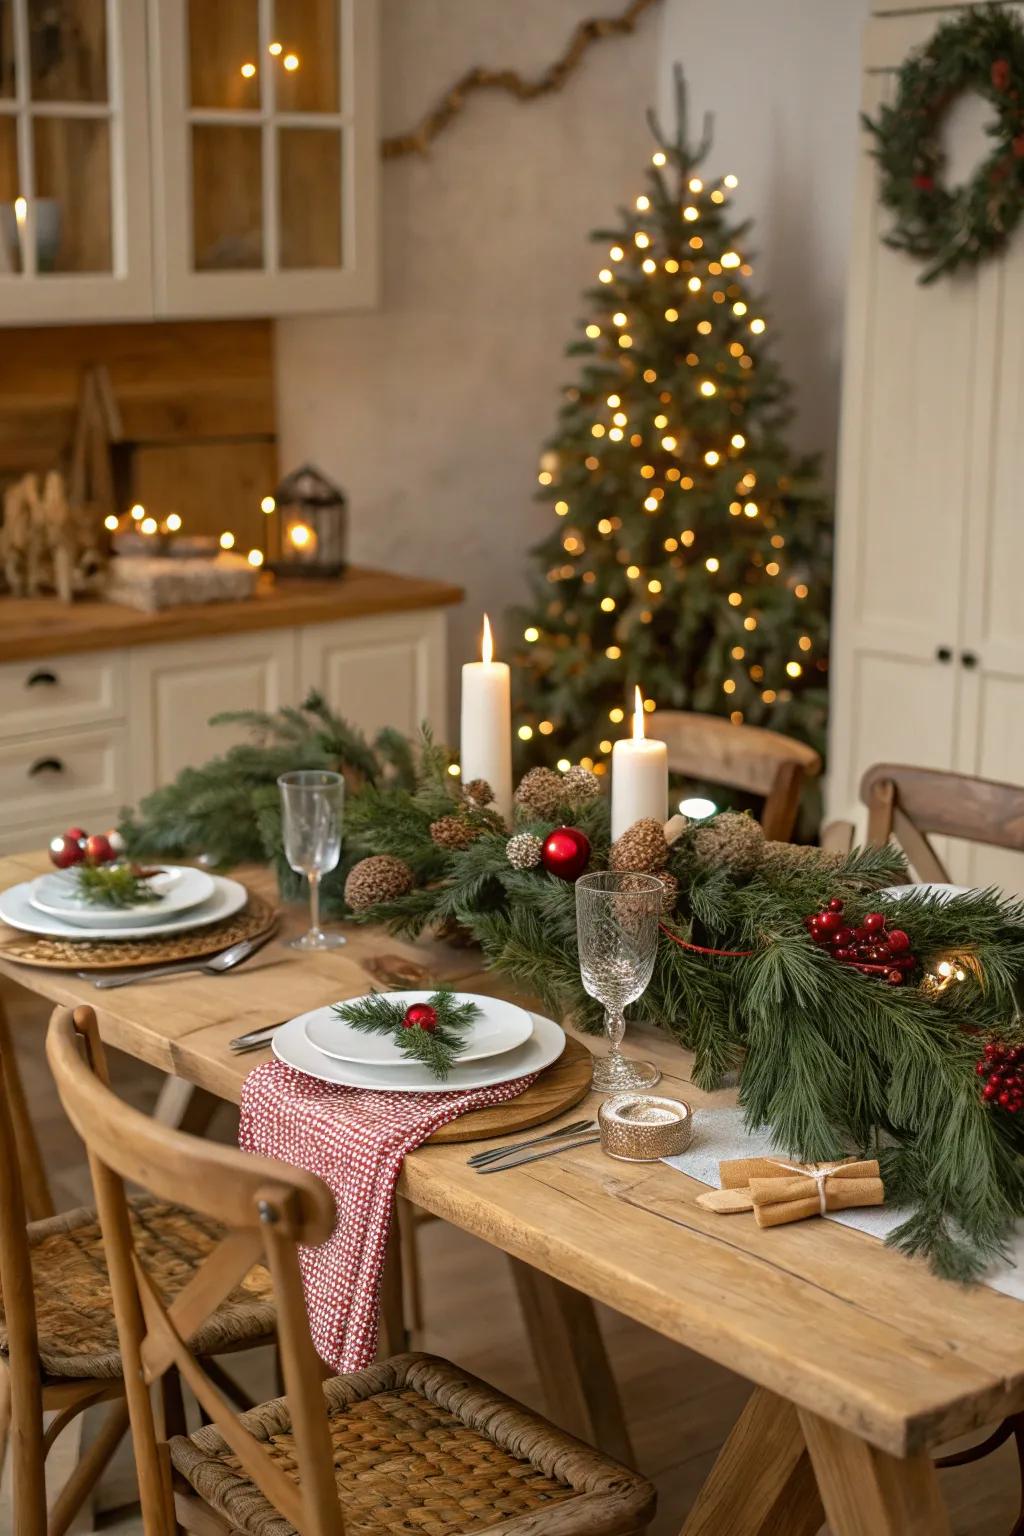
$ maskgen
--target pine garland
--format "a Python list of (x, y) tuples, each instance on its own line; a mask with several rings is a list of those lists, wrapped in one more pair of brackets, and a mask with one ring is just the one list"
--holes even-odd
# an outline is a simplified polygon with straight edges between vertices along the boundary
[(408, 1060), (422, 1064), (439, 1080), (446, 1080), (465, 1044), (465, 1031), (481, 1013), (478, 1005), (470, 1001), (458, 1002), (450, 988), (443, 988), (431, 995), (427, 1003), (437, 1016), (430, 1029), (406, 1023), (408, 1008), (386, 994), (374, 992), (363, 998), (334, 1005), (332, 1011), (348, 1025), (360, 1032), (388, 1035)]

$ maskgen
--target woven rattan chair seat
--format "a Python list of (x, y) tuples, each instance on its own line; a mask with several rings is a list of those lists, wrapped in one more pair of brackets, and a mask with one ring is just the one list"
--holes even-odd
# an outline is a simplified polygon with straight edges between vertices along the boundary
[[(517, 1517), (531, 1517), (530, 1532), (543, 1536), (546, 1513), (558, 1511), (558, 1536), (608, 1536), (641, 1528), (654, 1510), (654, 1490), (646, 1480), (542, 1421), (491, 1388), (440, 1359), (405, 1354), (325, 1384), (336, 1483), (347, 1530), (360, 1536), (457, 1536), (499, 1530)], [(206, 1504), (245, 1536), (295, 1536), (294, 1528), (273, 1509), (241, 1467), (240, 1462), (216, 1429), (209, 1425), (189, 1437), (171, 1440), (172, 1462)], [(264, 1403), (241, 1417), (241, 1423), (265, 1445), (282, 1469), (296, 1481), (293, 1432), (285, 1399)]]
[[(82, 1208), (29, 1224), (28, 1233), (38, 1325), (39, 1356), (43, 1371), (52, 1377), (115, 1378), (122, 1374), (115, 1321), (101, 1233), (94, 1210)], [(223, 1234), (217, 1225), (189, 1210), (145, 1195), (131, 1200), (132, 1220), (139, 1234), (140, 1254), (159, 1289), (168, 1299), (180, 1291)], [(193, 1344), (198, 1354), (214, 1354), (273, 1335), (275, 1316), (269, 1273), (257, 1265), (204, 1325)], [(0, 1356), (9, 1354), (6, 1318), (0, 1296)]]

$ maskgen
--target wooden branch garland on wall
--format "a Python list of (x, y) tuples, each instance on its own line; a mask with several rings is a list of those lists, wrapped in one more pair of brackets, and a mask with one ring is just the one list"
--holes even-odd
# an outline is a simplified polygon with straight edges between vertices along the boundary
[(620, 16), (594, 18), (581, 22), (575, 29), (565, 52), (536, 79), (527, 81), (517, 71), (493, 69), (477, 66), (467, 71), (412, 131), (383, 139), (381, 146), (382, 159), (388, 160), (411, 154), (426, 154), (432, 141), (465, 109), (469, 95), (478, 90), (502, 90), (525, 102), (561, 89), (570, 75), (581, 63), (584, 55), (592, 44), (607, 37), (633, 33), (640, 17), (657, 0), (631, 0)]

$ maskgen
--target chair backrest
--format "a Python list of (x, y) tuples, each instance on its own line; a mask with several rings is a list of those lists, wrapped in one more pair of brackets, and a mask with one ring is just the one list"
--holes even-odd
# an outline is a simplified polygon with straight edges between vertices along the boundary
[(949, 836), (1024, 853), (1024, 788), (954, 772), (881, 763), (868, 769), (861, 780), (860, 795), (869, 812), (867, 842), (880, 846), (893, 838), (901, 847), (921, 881), (946, 883), (950, 878), (929, 840), (929, 834)]
[(767, 838), (787, 842), (794, 828), (804, 781), (821, 773), (821, 756), (806, 744), (767, 729), (733, 722), (722, 717), (680, 711), (658, 710), (652, 733), (667, 744), (670, 772), (766, 797), (760, 822)]
[[(47, 1039), (47, 1054), (63, 1106), (86, 1146), (109, 1269), (132, 1428), (146, 1536), (169, 1536), (173, 1530), (167, 1450), (159, 1442), (149, 1387), (175, 1366), (252, 1481), (286, 1521), (307, 1536), (342, 1536), (320, 1364), (311, 1343), (296, 1246), (323, 1243), (334, 1227), (333, 1196), (319, 1179), (300, 1170), (202, 1140), (161, 1124), (123, 1103), (111, 1090), (94, 1011), (84, 1007), (53, 1012)], [(232, 1406), (192, 1352), (187, 1341), (257, 1262), (268, 1267), (274, 1287), (285, 1389), (294, 1433), (298, 1483), (292, 1482), (239, 1421)], [(223, 1225), (226, 1233), (169, 1305), (148, 1273), (132, 1230), (124, 1180), (138, 1184), (160, 1198), (177, 1203), (184, 1194), (193, 1209)]]

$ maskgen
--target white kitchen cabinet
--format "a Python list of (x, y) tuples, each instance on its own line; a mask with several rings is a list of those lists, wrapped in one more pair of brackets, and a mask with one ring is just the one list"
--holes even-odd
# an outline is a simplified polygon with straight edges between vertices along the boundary
[(335, 710), (348, 719), (358, 723), (370, 738), (388, 724), (412, 736), (425, 720), (443, 732), (445, 713), (445, 618), (442, 612), (420, 611), (354, 620), (342, 627), (332, 624), (310, 626), (299, 630), (299, 672), (304, 686), (317, 688)]
[(0, 0), (0, 324), (327, 312), (372, 304), (377, 292), (377, 0), (147, 0)]
[(298, 698), (296, 631), (288, 628), (138, 648), (129, 655), (130, 732), (132, 747), (132, 780), (135, 799), (173, 778), (186, 766), (196, 766), (249, 735), (241, 726), (209, 726), (210, 717), (227, 710), (274, 710)]
[[(1024, 617), (1019, 574), (1024, 562), (1024, 529), (1019, 510), (1019, 484), (1024, 465), (1024, 361), (1018, 341), (1024, 316), (1024, 239), (1018, 234), (1003, 257), (921, 287), (918, 262), (881, 241), (888, 216), (878, 203), (876, 170), (865, 140), (857, 191), (844, 369), (828, 798), (829, 815), (865, 823), (857, 792), (863, 769), (879, 761), (903, 762), (1020, 782), (1024, 751)], [(887, 11), (870, 22), (865, 35), (863, 107), (871, 114), (895, 92), (895, 72), (911, 48), (925, 40), (948, 15), (909, 7), (907, 15)], [(1024, 889), (1024, 860), (1018, 855), (945, 843), (941, 849), (954, 880)]]

